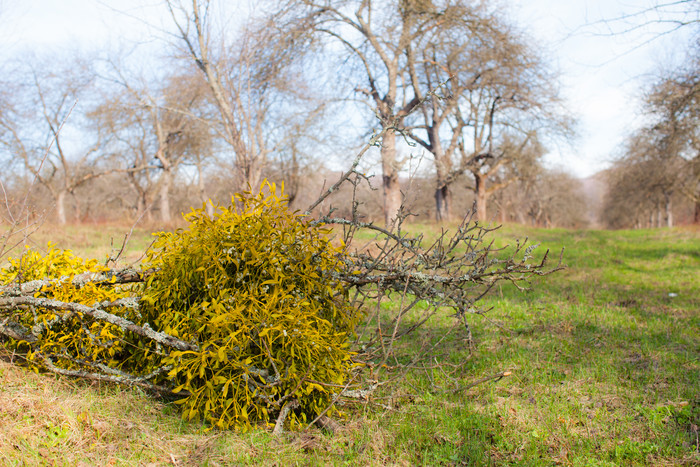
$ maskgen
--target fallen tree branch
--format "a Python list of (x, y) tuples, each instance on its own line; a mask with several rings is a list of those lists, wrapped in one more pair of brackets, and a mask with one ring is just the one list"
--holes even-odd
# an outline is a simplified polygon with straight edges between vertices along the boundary
[(105, 311), (106, 308), (116, 306), (125, 306), (138, 308), (138, 301), (134, 298), (121, 299), (111, 302), (106, 301), (96, 304), (92, 307), (78, 303), (66, 302), (40, 297), (17, 296), (19, 297), (0, 297), (0, 309), (7, 309), (12, 310), (24, 305), (57, 310), (62, 310), (82, 313), (93, 318), (113, 324), (125, 331), (129, 331), (137, 335), (148, 338), (167, 347), (183, 351), (190, 350), (197, 351), (199, 347), (164, 333), (153, 330), (148, 323), (140, 326), (124, 318)]
[[(161, 395), (166, 395), (171, 397), (176, 394), (169, 388), (144, 381), (145, 377), (138, 377), (130, 375), (110, 375), (90, 372), (79, 370), (71, 370), (58, 367), (54, 364), (52, 359), (35, 352), (34, 356), (48, 371), (65, 376), (74, 377), (107, 382), (122, 384), (130, 386), (138, 386)], [(181, 397), (183, 393), (178, 393), (177, 396)]]
[(0, 334), (1, 334), (16, 340), (21, 340), (29, 342), (34, 342), (38, 339), (29, 333), (29, 332), (25, 327), (20, 324), (12, 321), (9, 317), (5, 317), (0, 323)]
[(378, 381), (374, 381), (368, 388), (364, 389), (360, 389), (350, 390), (346, 389), (340, 392), (341, 397), (364, 400), (368, 400), (369, 396), (376, 390), (379, 385)]
[(12, 297), (31, 295), (42, 290), (43, 287), (47, 287), (70, 280), (73, 286), (79, 289), (89, 283), (93, 283), (97, 285), (110, 285), (143, 282), (155, 272), (154, 270), (139, 271), (133, 268), (126, 268), (99, 272), (88, 272), (72, 276), (64, 276), (57, 279), (53, 279), (33, 280), (19, 284), (15, 283), (5, 286), (0, 287), (0, 295)]

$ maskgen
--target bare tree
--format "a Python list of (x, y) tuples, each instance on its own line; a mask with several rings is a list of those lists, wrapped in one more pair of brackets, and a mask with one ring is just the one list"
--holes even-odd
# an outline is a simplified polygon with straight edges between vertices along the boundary
[(530, 223), (537, 226), (546, 227), (583, 228), (587, 226), (589, 221), (586, 217), (587, 207), (580, 181), (566, 172), (545, 169), (540, 172), (537, 178), (525, 182), (519, 181), (515, 187), (521, 186), (523, 191), (514, 191), (510, 196), (517, 196), (522, 204), (521, 210), (527, 214)]
[(603, 218), (606, 224), (614, 228), (629, 227), (672, 227), (674, 223), (673, 204), (681, 187), (685, 186), (688, 174), (692, 173), (687, 162), (677, 154), (669, 153), (668, 141), (664, 134), (658, 134), (659, 127), (641, 128), (629, 138), (622, 156), (610, 171), (607, 182), (608, 187), (604, 202)]
[(650, 85), (645, 94), (643, 112), (648, 120), (647, 125), (639, 129), (629, 137), (622, 156), (616, 163), (609, 175), (604, 217), (612, 227), (640, 226), (657, 227), (664, 225), (671, 227), (674, 222), (674, 201), (694, 204), (693, 222), (700, 224), (700, 44), (695, 44), (688, 58), (682, 66), (673, 70), (663, 72), (661, 77)]
[(102, 163), (100, 157), (104, 142), (96, 133), (83, 132), (85, 121), (85, 110), (94, 94), (94, 77), (85, 61), (78, 59), (66, 62), (65, 66), (37, 66), (29, 61), (12, 98), (12, 106), (7, 108), (0, 121), (0, 143), (12, 157), (13, 161), (26, 171), (49, 192), (55, 205), (56, 220), (60, 225), (67, 222), (66, 204), (68, 195), (74, 195), (76, 188), (113, 171)]
[(212, 18), (212, 4), (207, 0), (178, 1), (168, 0), (166, 4), (176, 30), (177, 46), (185, 57), (198, 68), (206, 82), (218, 115), (211, 123), (215, 132), (233, 156), (237, 188), (258, 187), (273, 145), (270, 141), (275, 123), (272, 108), (282, 100), (294, 94), (284, 72), (287, 68), (303, 50), (303, 43), (294, 32), (290, 35), (280, 34), (272, 19), (261, 19), (259, 24), (245, 25), (232, 41), (224, 29), (216, 31)]
[(686, 169), (675, 178), (679, 188), (694, 204), (694, 223), (700, 223), (700, 41), (694, 45), (690, 56), (683, 66), (669, 73), (654, 84), (646, 97), (646, 111), (654, 120), (653, 126), (648, 130), (659, 153), (659, 157), (666, 159), (671, 167), (678, 168), (679, 164), (675, 159), (680, 158), (688, 162)]
[[(462, 95), (476, 88), (484, 73), (489, 73), (495, 64), (490, 62), (496, 56), (503, 43), (500, 39), (501, 33), (497, 19), (489, 15), (483, 7), (462, 6), (451, 12), (449, 23), (430, 39), (425, 48), (417, 49), (409, 46), (407, 53), (409, 60), (408, 72), (413, 90), (424, 102), (410, 133), (411, 138), (432, 154), (436, 171), (436, 188), (435, 192), (436, 220), (449, 220), (451, 216), (451, 185), (459, 175), (466, 170), (466, 158), (460, 165), (456, 157), (463, 131), (469, 122), (452, 118), (457, 113)], [(426, 90), (432, 93), (426, 96)]]
[(700, 147), (698, 134), (699, 108), (700, 43), (698, 39), (700, 20), (700, 3), (696, 0), (673, 0), (665, 2), (654, 2), (651, 6), (634, 9), (617, 17), (604, 19), (587, 25), (584, 29), (603, 35), (613, 35), (638, 38), (636, 46), (627, 52), (656, 41), (667, 34), (682, 40), (686, 38), (676, 32), (691, 33), (687, 56), (682, 65), (674, 70), (662, 72), (662, 76), (646, 90), (643, 112), (650, 123), (630, 135), (622, 156), (608, 173), (608, 192), (606, 196), (604, 216), (608, 225), (616, 227), (673, 225), (673, 199), (683, 201), (678, 192), (694, 204), (694, 222), (700, 224)]
[[(91, 115), (103, 133), (109, 136), (111, 142), (109, 150), (123, 171), (127, 173), (129, 182), (137, 195), (137, 216), (143, 215), (152, 203), (152, 198), (157, 190), (160, 219), (166, 223), (171, 221), (171, 207), (170, 196), (174, 178), (185, 162), (189, 162), (201, 171), (204, 159), (212, 153), (212, 136), (208, 125), (200, 113), (205, 104), (206, 93), (203, 82), (193, 73), (177, 73), (162, 77), (160, 81), (153, 83), (143, 77), (130, 78), (123, 67), (113, 64), (112, 71), (116, 75), (110, 79), (118, 84), (119, 90), (92, 111)], [(201, 187), (201, 196), (206, 196), (205, 190)], [(204, 183), (200, 174), (200, 185)]]
[(313, 29), (334, 44), (339, 44), (361, 70), (353, 89), (363, 96), (378, 121), (383, 136), (380, 147), (384, 214), (386, 225), (391, 224), (396, 217), (402, 202), (399, 181), (399, 174), (402, 164), (397, 155), (397, 134), (405, 131), (405, 120), (420, 102), (420, 98), (407, 84), (407, 51), (413, 49), (420, 50), (425, 44), (425, 40), (445, 23), (447, 6), (428, 1), (400, 0), (389, 2), (372, 2), (351, 0), (331, 1), (300, 0), (290, 3), (293, 11), (298, 12), (291, 24), (295, 24), (301, 17), (304, 21), (313, 23)]
[[(504, 172), (515, 176), (518, 171), (503, 171), (504, 166), (521, 162), (536, 153), (535, 159), (543, 154), (539, 138), (544, 132), (566, 134), (571, 126), (569, 120), (560, 109), (554, 78), (536, 52), (530, 41), (505, 20), (481, 5), (474, 7), (465, 2), (456, 2), (450, 12), (450, 21), (432, 36), (424, 49), (408, 49), (410, 78), (414, 92), (425, 101), (411, 130), (411, 137), (433, 155), (436, 168), (436, 212), (438, 220), (450, 218), (450, 185), (463, 173), (468, 172), (474, 181), (469, 188), (476, 194), (478, 219), (485, 220), (488, 197), (516, 179), (504, 177)], [(425, 96), (423, 89), (435, 89), (431, 96)]]

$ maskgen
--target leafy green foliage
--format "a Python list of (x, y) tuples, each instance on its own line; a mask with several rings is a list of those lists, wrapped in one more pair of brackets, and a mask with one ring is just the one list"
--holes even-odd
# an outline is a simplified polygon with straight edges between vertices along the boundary
[[(290, 212), (283, 197), (276, 196), (274, 184), (265, 184), (269, 193), (235, 195), (230, 208), (218, 208), (213, 220), (202, 209), (193, 211), (185, 216), (190, 225), (187, 229), (160, 233), (145, 264), (156, 271), (147, 282), (141, 301), (142, 318), (152, 327), (196, 345), (197, 350), (172, 352), (162, 360), (172, 367), (167, 377), (185, 397), (177, 402), (182, 403), (183, 417), (189, 420), (203, 418), (219, 428), (237, 427), (245, 428), (255, 421), (269, 421), (288, 402), (298, 402), (298, 407), (288, 418), (293, 425), (309, 421), (327, 407), (343, 387), (353, 366), (348, 340), (359, 318), (358, 312), (348, 304), (344, 288), (330, 277), (340, 271), (339, 250), (331, 244), (322, 228), (309, 225), (303, 217)], [(143, 361), (159, 357), (153, 353)]]

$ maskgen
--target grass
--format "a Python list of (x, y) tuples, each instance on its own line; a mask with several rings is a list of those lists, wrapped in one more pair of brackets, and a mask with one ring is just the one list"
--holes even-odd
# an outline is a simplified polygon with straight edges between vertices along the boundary
[[(700, 234), (697, 230), (575, 231), (507, 226), (495, 233), (499, 246), (526, 236), (541, 243), (540, 250), (565, 248), (566, 270), (536, 281), (531, 292), (521, 293), (506, 284), (489, 296), (483, 306), (493, 308), (486, 319), (475, 316), (471, 322), (477, 345), (471, 353), (456, 348), (452, 358), (465, 360), (460, 386), (507, 369), (513, 375), (456, 392), (440, 393), (430, 390), (429, 375), (415, 374), (383, 396), (388, 409), (349, 406), (343, 430), (331, 436), (316, 430), (276, 438), (263, 429), (247, 433), (207, 432), (202, 425), (182, 422), (175, 408), (149, 398), (139, 391), (32, 374), (8, 362), (0, 362), (0, 464), (119, 465), (228, 465), (232, 464), (301, 465), (562, 465), (585, 466), (642, 465), (700, 465), (698, 430), (700, 419)], [(97, 228), (77, 227), (40, 233), (35, 240), (39, 245), (51, 240), (82, 255), (105, 257), (110, 251), (110, 237), (119, 245), (127, 229), (104, 225)], [(150, 241), (147, 230), (135, 230), (127, 256), (135, 260)], [(421, 231), (437, 232), (434, 226), (413, 226)], [(432, 331), (439, 332), (444, 323), (437, 321)]]
[[(126, 227), (121, 225), (111, 224), (81, 225), (69, 225), (59, 226), (46, 223), (38, 225), (36, 229), (28, 230), (31, 235), (24, 239), (21, 232), (13, 234), (7, 244), (6, 252), (11, 256), (21, 255), (21, 248), (25, 245), (38, 251), (45, 251), (49, 242), (56, 244), (61, 248), (74, 250), (77, 254), (85, 258), (94, 258), (104, 262), (108, 257), (116, 257), (124, 244), (124, 248), (119, 257), (119, 266), (125, 266), (141, 259), (144, 253), (153, 240), (152, 230), (141, 227)], [(0, 234), (5, 233), (0, 225)]]

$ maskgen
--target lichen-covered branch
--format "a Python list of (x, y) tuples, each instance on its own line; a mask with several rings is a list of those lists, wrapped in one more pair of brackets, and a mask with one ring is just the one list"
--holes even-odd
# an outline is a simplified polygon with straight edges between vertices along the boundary
[(35, 280), (18, 283), (13, 283), (9, 285), (0, 287), (0, 295), (5, 297), (12, 296), (21, 296), (32, 295), (37, 292), (41, 291), (43, 287), (48, 287), (54, 284), (70, 281), (72, 285), (79, 289), (89, 283), (93, 283), (99, 285), (111, 285), (144, 282), (154, 271), (152, 270), (140, 271), (133, 268), (127, 268), (123, 269), (117, 269), (100, 272), (87, 272), (72, 276), (66, 276), (56, 279)]
[[(130, 386), (138, 386), (164, 396), (174, 396), (172, 389), (165, 386), (153, 384), (146, 380), (156, 375), (149, 375), (140, 377), (123, 373), (119, 374), (109, 374), (92, 372), (81, 370), (74, 370), (62, 368), (56, 365), (50, 357), (46, 357), (39, 353), (35, 353), (34, 358), (38, 361), (49, 371), (59, 375), (114, 383)], [(180, 393), (176, 396), (181, 396), (184, 394)], [(158, 374), (163, 372), (159, 370)]]
[(149, 339), (162, 345), (178, 350), (198, 350), (197, 346), (181, 340), (167, 334), (153, 330), (148, 323), (140, 326), (124, 318), (105, 311), (107, 308), (121, 306), (138, 307), (137, 298), (122, 299), (112, 302), (97, 303), (91, 307), (83, 304), (68, 302), (64, 302), (47, 298), (28, 296), (16, 296), (14, 297), (0, 297), (0, 310), (13, 310), (22, 306), (29, 306), (80, 313), (105, 322), (113, 324), (124, 330)]

